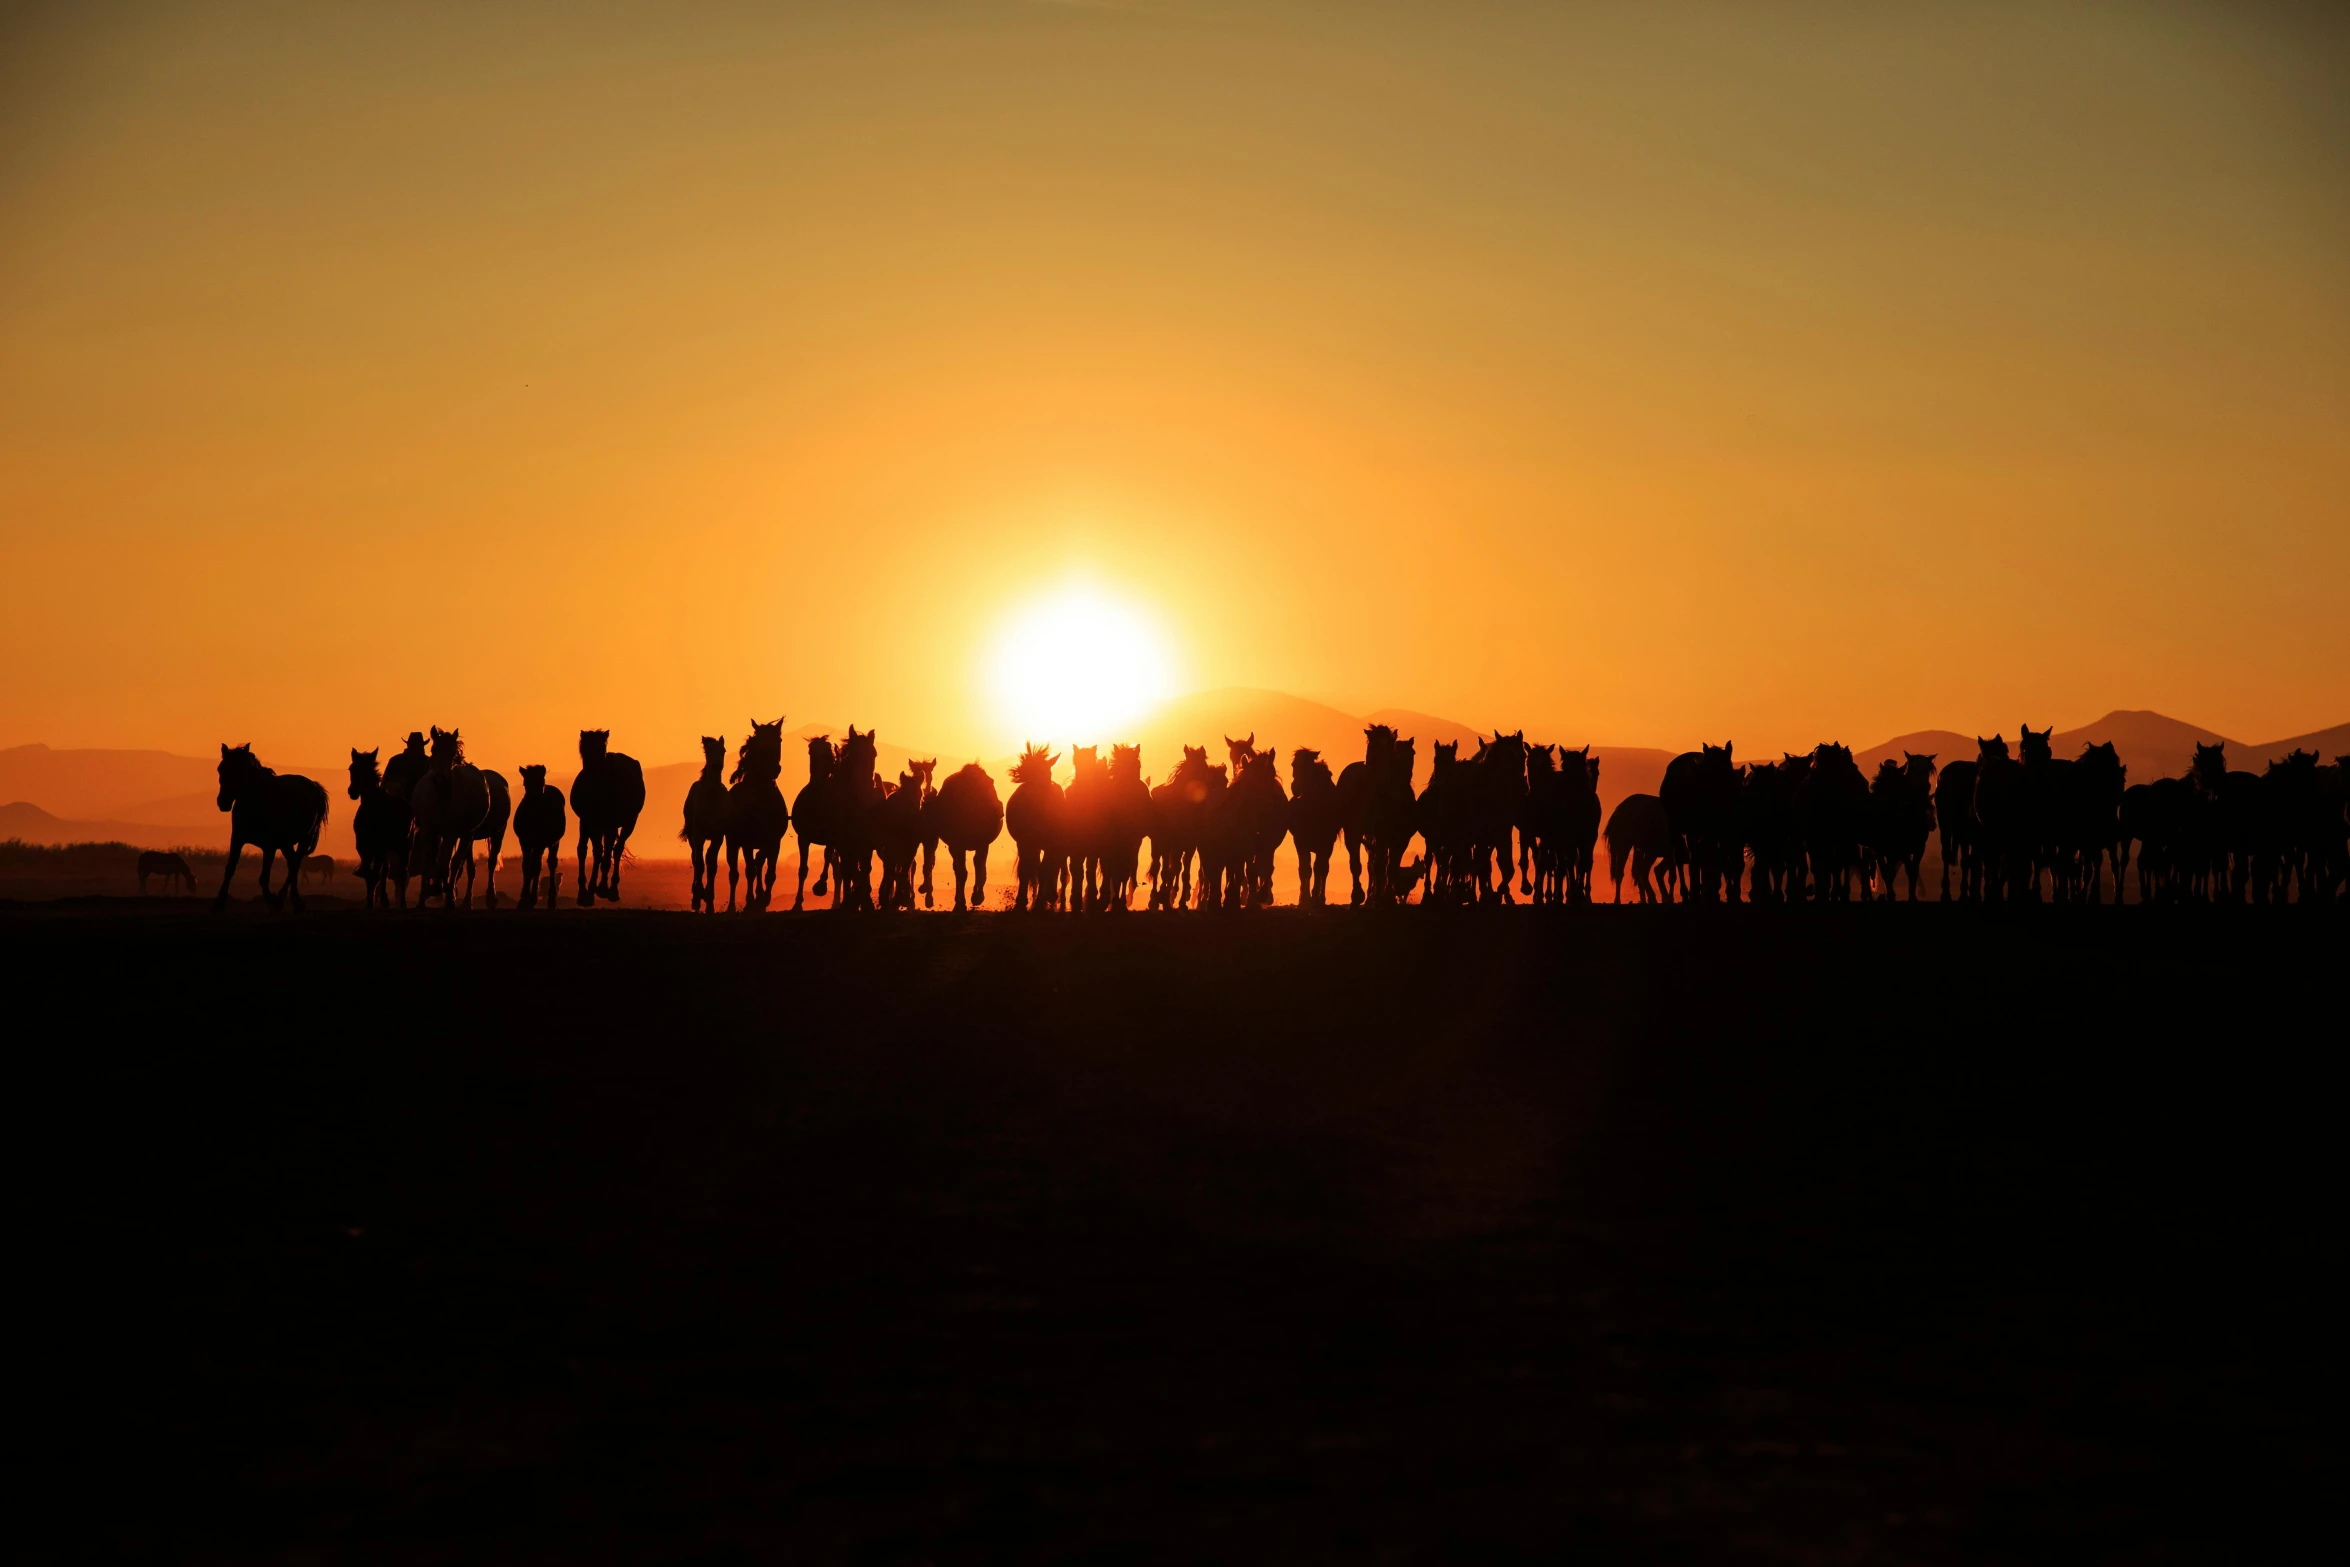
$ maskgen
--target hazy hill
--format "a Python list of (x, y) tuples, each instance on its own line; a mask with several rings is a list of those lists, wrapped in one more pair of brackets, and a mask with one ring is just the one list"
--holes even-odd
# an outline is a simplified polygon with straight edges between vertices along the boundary
[(42, 743), (0, 749), (0, 799), (30, 802), (62, 816), (89, 818), (140, 815), (125, 808), (173, 797), (201, 796), (208, 811), (217, 785), (216, 760), (183, 756), (159, 750), (54, 749)]
[(58, 845), (71, 843), (122, 842), (141, 848), (170, 848), (226, 842), (225, 819), (218, 817), (201, 832), (185, 826), (159, 825), (111, 819), (64, 819), (30, 802), (18, 801), (0, 806), (0, 840), (15, 839), (31, 844)]
[(2229, 753), (2231, 766), (2243, 768), (2282, 757), (2297, 749), (2311, 750), (2329, 761), (2339, 756), (2350, 755), (2350, 724), (2341, 724), (2330, 728), (2239, 749), (2231, 745)]

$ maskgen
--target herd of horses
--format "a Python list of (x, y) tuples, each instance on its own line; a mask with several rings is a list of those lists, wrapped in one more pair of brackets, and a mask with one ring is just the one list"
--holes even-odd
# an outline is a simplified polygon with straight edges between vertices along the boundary
[[(407, 907), (411, 881), (419, 908), (437, 898), (446, 907), (457, 907), (459, 873), (463, 873), (463, 907), (473, 903), (477, 843), (484, 846), (488, 873), (487, 902), (496, 907), (496, 874), (510, 827), (523, 853), (523, 906), (555, 902), (560, 883), (560, 842), (577, 814), (578, 901), (618, 901), (624, 850), (645, 802), (643, 771), (634, 759), (609, 749), (607, 731), (582, 731), (569, 813), (562, 791), (546, 782), (544, 765), (523, 766), (523, 796), (517, 802), (504, 775), (466, 761), (459, 731), (433, 727), (430, 737), (412, 731), (402, 752), (379, 766), (380, 750), (351, 750), (346, 794), (357, 804), (352, 826), (367, 905)], [(261, 849), (260, 893), (273, 910), (287, 899), (300, 908), (299, 876), (313, 854), (329, 808), (326, 790), (314, 780), (264, 767), (247, 746), (220, 746), (218, 807), (231, 816), (231, 839), (215, 908), (224, 907), (245, 847)], [(286, 859), (286, 882), (271, 888), (272, 860), (281, 853)]]
[[(1137, 745), (1073, 747), (1068, 784), (1057, 781), (1058, 753), (1031, 744), (1010, 771), (1008, 800), (976, 761), (934, 784), (936, 760), (912, 760), (893, 784), (880, 777), (873, 731), (807, 739), (808, 782), (787, 802), (782, 791), (783, 719), (754, 724), (730, 762), (724, 737), (709, 737), (683, 812), (695, 910), (715, 912), (721, 862), (729, 911), (772, 907), (786, 836), (797, 837), (796, 911), (811, 893), (843, 911), (932, 908), (936, 854), (947, 850), (957, 911), (984, 905), (989, 850), (1008, 830), (1015, 856), (1015, 911), (1159, 909), (1259, 909), (1275, 902), (1274, 856), (1286, 839), (1295, 848), (1298, 904), (1325, 906), (1333, 860), (1344, 845), (1351, 905), (1588, 903), (1602, 839), (1614, 902), (1628, 871), (1640, 902), (1918, 901), (1928, 844), (1939, 842), (1941, 900), (1987, 901), (2102, 901), (2108, 868), (2118, 903), (2135, 852), (2141, 902), (2321, 902), (2350, 897), (2350, 761), (2298, 750), (2256, 774), (2228, 769), (2223, 746), (2200, 746), (2183, 776), (2134, 785), (2111, 743), (2057, 759), (2050, 729), (2023, 729), (2018, 755), (1995, 735), (1969, 761), (1906, 753), (1867, 776), (1843, 744), (1741, 765), (1727, 743), (1674, 757), (1657, 792), (1627, 795), (1602, 824), (1598, 762), (1589, 749), (1527, 743), (1523, 731), (1433, 746), (1428, 782), (1416, 789), (1416, 742), (1383, 724), (1366, 728), (1363, 757), (1336, 770), (1314, 749), (1293, 750), (1285, 789), (1274, 748), (1225, 736), (1225, 761), (1189, 745), (1164, 782), (1152, 785)], [(557, 902), (567, 802), (540, 766), (524, 766), (518, 802), (501, 774), (467, 763), (458, 731), (433, 728), (380, 768), (377, 751), (350, 752), (359, 873), (369, 906), (422, 905), (471, 906), (479, 843), (485, 848), (490, 906), (509, 825), (523, 853), (522, 906)], [(293, 898), (326, 816), (325, 789), (223, 744), (218, 804), (233, 820), (220, 906), (247, 844), (261, 848), (264, 899)], [(578, 903), (619, 900), (622, 862), (646, 799), (642, 767), (587, 729), (568, 810), (577, 817)], [(286, 855), (286, 886), (270, 889), (271, 856)]]

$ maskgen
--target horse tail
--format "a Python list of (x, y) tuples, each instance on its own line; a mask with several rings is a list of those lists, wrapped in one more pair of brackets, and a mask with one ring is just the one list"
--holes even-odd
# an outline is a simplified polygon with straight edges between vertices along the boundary
[(314, 852), (324, 826), (328, 820), (329, 798), (324, 788), (312, 781), (310, 788), (313, 795), (313, 810), (304, 835), (301, 850), (305, 857)]

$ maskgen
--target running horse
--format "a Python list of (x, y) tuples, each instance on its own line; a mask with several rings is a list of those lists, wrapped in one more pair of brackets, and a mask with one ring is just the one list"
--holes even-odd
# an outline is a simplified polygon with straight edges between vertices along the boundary
[[(327, 816), (327, 794), (317, 782), (297, 774), (278, 774), (258, 761), (248, 743), (232, 748), (223, 743), (218, 768), (217, 808), (231, 815), (231, 835), (221, 887), (213, 905), (215, 912), (224, 909), (244, 848), (249, 844), (261, 849), (260, 895), (274, 912), (288, 896), (297, 910), (303, 907), (298, 878), (303, 859), (314, 851)], [(272, 860), (281, 852), (286, 858), (288, 875), (282, 888), (273, 892), (269, 883)]]

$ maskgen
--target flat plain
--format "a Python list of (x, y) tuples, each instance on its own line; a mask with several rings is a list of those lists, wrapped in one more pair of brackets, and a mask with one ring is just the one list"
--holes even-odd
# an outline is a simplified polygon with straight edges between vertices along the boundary
[(594, 914), (265, 915), (95, 900), (0, 912), (19, 1331), (12, 1466), (31, 1482), (19, 1537), (39, 1553), (245, 1560), (562, 1560), (751, 1554), (800, 1560), (1606, 1557), (1659, 1560), (2126, 1561), (2303, 1558), (2343, 1492), (2341, 1025), (2350, 922), (2327, 909), (1684, 908), (1094, 917)]

